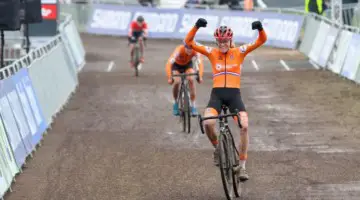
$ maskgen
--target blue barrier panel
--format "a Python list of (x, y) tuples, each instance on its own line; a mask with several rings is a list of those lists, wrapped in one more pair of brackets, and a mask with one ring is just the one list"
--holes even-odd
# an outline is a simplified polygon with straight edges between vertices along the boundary
[(21, 167), (24, 163), (27, 156), (32, 149), (29, 145), (31, 138), (26, 138), (24, 139), (20, 132), (20, 128), (18, 122), (15, 118), (14, 113), (19, 115), (18, 110), (13, 112), (14, 108), (10, 105), (9, 100), (9, 96), (8, 98), (10, 92), (14, 92), (14, 85), (11, 79), (10, 78), (3, 80), (0, 81), (1, 88), (0, 91), (0, 112), (4, 125), (11, 147), (15, 155), (15, 159), (18, 167)]
[(31, 130), (32, 142), (33, 146), (37, 145), (41, 139), (43, 134), (47, 128), (47, 124), (45, 120), (44, 116), (34, 92), (31, 80), (29, 76), (28, 69), (23, 68), (14, 75), (11, 78), (15, 86), (23, 108), (25, 113), (26, 118)]
[(143, 7), (117, 6), (113, 5), (94, 4), (94, 8), (87, 25), (87, 33), (127, 36), (131, 20), (133, 20), (139, 15), (143, 15), (149, 27), (149, 37), (156, 38), (170, 38), (183, 39), (190, 29), (200, 17), (207, 19), (208, 23), (207, 27), (199, 30), (196, 39), (200, 41), (213, 41), (213, 35), (215, 28), (221, 25), (226, 25), (231, 27), (234, 32), (234, 42), (245, 43), (253, 42), (257, 37), (258, 32), (251, 29), (251, 25), (252, 21), (261, 20), (268, 35), (268, 39), (265, 45), (286, 48), (296, 48), (297, 43), (304, 18), (303, 16), (279, 13), (261, 12), (222, 11), (216, 10), (177, 9), (163, 9)]

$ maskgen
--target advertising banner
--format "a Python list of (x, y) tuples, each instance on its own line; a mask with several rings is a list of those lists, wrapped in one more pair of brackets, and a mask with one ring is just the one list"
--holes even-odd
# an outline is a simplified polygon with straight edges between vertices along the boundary
[(208, 22), (207, 27), (199, 30), (195, 40), (202, 41), (214, 41), (213, 34), (215, 29), (221, 25), (226, 25), (231, 27), (234, 32), (234, 39), (236, 43), (247, 43), (252, 42), (257, 38), (258, 32), (251, 29), (251, 22), (259, 20), (262, 22), (268, 36), (268, 40), (265, 45), (276, 47), (295, 49), (303, 22), (303, 16), (296, 15), (265, 12), (250, 12), (232, 11), (208, 10), (186, 9), (162, 9), (146, 7), (137, 7), (94, 4), (93, 12), (89, 17), (87, 28), (87, 32), (96, 34), (100, 34), (124, 36), (128, 34), (129, 26), (132, 20), (135, 20), (138, 15), (144, 16), (145, 20), (148, 24), (149, 28), (149, 37), (154, 38), (166, 38), (183, 39), (191, 28), (200, 17), (205, 18)]
[(18, 167), (21, 167), (25, 161), (26, 156), (27, 158), (28, 152), (32, 149), (29, 146), (29, 142), (25, 137), (25, 140), (20, 132), (20, 126), (14, 115), (14, 113), (20, 114), (16, 112), (13, 112), (13, 109), (9, 102), (8, 94), (11, 92), (14, 92), (14, 87), (13, 83), (11, 79), (0, 80), (0, 114), (3, 121), (6, 133), (12, 149), (14, 153), (15, 159)]
[(21, 101), (21, 105), (24, 111), (27, 123), (31, 131), (32, 138), (31, 143), (33, 146), (37, 145), (40, 141), (47, 127), (45, 119), (33, 89), (32, 83), (27, 69), (23, 68), (11, 77), (16, 89), (18, 96)]

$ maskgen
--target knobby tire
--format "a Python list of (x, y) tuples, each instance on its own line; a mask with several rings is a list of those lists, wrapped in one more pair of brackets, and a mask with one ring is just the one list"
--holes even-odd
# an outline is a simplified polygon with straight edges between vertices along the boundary
[[(184, 93), (185, 97), (185, 118), (187, 122), (188, 133), (190, 133), (191, 125), (191, 112), (190, 105), (189, 94), (187, 85), (185, 85)], [(184, 130), (185, 132), (185, 129)]]
[(219, 167), (220, 169), (222, 182), (226, 197), (229, 200), (233, 199), (233, 196), (231, 190), (233, 190), (233, 184), (228, 182), (233, 182), (233, 175), (231, 159), (231, 154), (229, 150), (229, 147), (226, 135), (220, 133), (219, 138), (219, 158), (220, 156), (219, 163)]

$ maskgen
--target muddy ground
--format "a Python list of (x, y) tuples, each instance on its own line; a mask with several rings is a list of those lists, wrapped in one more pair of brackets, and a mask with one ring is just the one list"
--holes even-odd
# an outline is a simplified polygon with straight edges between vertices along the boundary
[[(205, 135), (201, 134), (196, 119), (192, 120), (192, 134), (182, 133), (178, 119), (171, 115), (172, 103), (171, 88), (167, 83), (164, 69), (166, 60), (179, 41), (159, 40), (149, 40), (146, 52), (146, 62), (138, 79), (133, 76), (134, 72), (128, 65), (127, 40), (111, 37), (82, 35), (87, 54), (87, 63), (80, 75), (80, 84), (78, 90), (62, 113), (56, 119), (52, 129), (45, 138), (43, 144), (28, 163), (24, 173), (18, 176), (13, 187), (14, 191), (6, 196), (5, 200), (100, 200), (179, 200), (202, 199), (211, 200), (225, 199), (219, 170), (213, 164), (212, 156), (213, 150)], [(309, 64), (304, 56), (295, 51), (274, 49), (263, 47), (248, 56), (244, 65), (242, 80), (242, 90), (243, 100), (249, 113), (250, 125), (250, 149), (247, 167), (250, 177), (244, 188), (244, 199), (251, 200), (324, 199), (328, 200), (351, 199), (360, 199), (360, 176), (359, 172), (360, 156), (360, 88), (353, 83), (326, 71), (319, 71)], [(210, 66), (206, 64), (205, 83), (197, 86), (197, 105), (202, 114), (208, 101), (212, 84)], [(279, 61), (284, 61), (291, 70), (289, 72)], [(252, 60), (256, 62), (258, 70), (254, 67)], [(235, 133), (237, 142), (240, 136)], [(109, 67), (113, 61), (113, 67)]]

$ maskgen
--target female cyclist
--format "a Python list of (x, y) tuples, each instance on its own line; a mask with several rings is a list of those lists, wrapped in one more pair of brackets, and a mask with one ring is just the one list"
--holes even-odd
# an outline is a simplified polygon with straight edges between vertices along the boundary
[[(240, 91), (241, 75), (241, 66), (246, 55), (266, 42), (267, 36), (260, 21), (256, 21), (252, 23), (252, 30), (256, 29), (259, 31), (259, 35), (257, 39), (254, 43), (243, 45), (239, 47), (233, 47), (233, 33), (230, 27), (225, 26), (221, 26), (215, 30), (214, 35), (218, 48), (214, 48), (197, 44), (194, 40), (196, 33), (200, 27), (206, 27), (207, 22), (204, 18), (199, 18), (194, 27), (190, 30), (185, 39), (186, 44), (196, 51), (208, 57), (212, 65), (213, 79), (213, 87), (207, 107), (204, 114), (205, 117), (216, 116), (221, 112), (221, 105), (227, 105), (232, 113), (236, 108), (239, 112), (242, 128), (240, 131), (241, 140), (239, 149), (241, 150), (239, 155), (241, 168), (239, 177), (241, 181), (245, 181), (249, 179), (248, 175), (245, 168), (245, 164), (247, 159), (248, 143), (249, 139), (248, 134), (248, 118), (245, 106), (242, 100)], [(207, 120), (205, 123), (205, 131), (209, 139), (215, 148), (214, 155), (214, 161), (217, 166), (218, 164), (218, 142), (215, 130), (216, 120)]]

